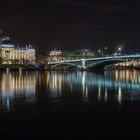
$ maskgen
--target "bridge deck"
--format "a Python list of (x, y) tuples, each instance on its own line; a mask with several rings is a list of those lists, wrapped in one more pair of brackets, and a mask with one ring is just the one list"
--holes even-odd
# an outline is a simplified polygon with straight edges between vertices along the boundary
[(131, 59), (140, 58), (140, 54), (136, 54), (134, 55), (126, 55), (116, 56), (102, 57), (93, 58), (83, 59), (85, 58), (74, 60), (68, 60), (64, 61), (50, 62), (47, 64), (52, 64), (65, 63), (81, 62), (82, 61), (93, 61), (106, 60), (113, 60), (111, 59), (115, 60), (120, 59), (118, 60), (123, 59)]

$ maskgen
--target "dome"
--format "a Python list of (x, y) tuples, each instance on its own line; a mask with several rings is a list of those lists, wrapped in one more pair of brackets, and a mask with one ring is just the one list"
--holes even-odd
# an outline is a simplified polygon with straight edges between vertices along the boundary
[(2, 47), (7, 48), (14, 48), (15, 46), (12, 41), (8, 38), (6, 38), (2, 40)]
[(11, 40), (6, 40), (2, 41), (2, 44), (7, 45), (14, 45)]

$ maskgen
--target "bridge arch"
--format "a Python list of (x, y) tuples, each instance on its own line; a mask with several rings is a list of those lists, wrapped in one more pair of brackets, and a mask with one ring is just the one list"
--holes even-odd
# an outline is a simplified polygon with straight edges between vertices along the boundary
[(77, 64), (73, 63), (56, 63), (58, 64), (53, 64), (51, 67), (51, 69), (56, 69), (61, 66), (63, 66), (65, 68), (71, 68), (69, 67), (78, 68), (76, 69), (80, 68)]
[(104, 60), (92, 63), (86, 66), (87, 71), (89, 69), (95, 68), (99, 68), (100, 69), (101, 68), (102, 69), (106, 67), (107, 66), (121, 62), (126, 62), (126, 60), (121, 59), (117, 60), (119, 59), (115, 59), (111, 60)]

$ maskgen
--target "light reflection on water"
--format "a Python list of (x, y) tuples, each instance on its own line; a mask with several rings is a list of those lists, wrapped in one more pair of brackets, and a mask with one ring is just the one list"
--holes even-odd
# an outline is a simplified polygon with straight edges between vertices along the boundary
[(140, 72), (133, 70), (124, 70), (120, 71), (116, 70), (117, 71), (107, 71), (103, 73), (97, 73), (82, 71), (75, 71), (71, 72), (65, 71), (37, 72), (6, 72), (0, 73), (0, 108), (5, 108), (6, 110), (10, 110), (11, 106), (15, 105), (32, 103), (36, 103), (36, 100), (39, 100), (39, 96), (45, 97), (53, 99), (61, 98), (64, 100), (66, 99), (63, 97), (71, 97), (81, 99), (79, 100), (88, 102), (93, 101), (102, 102), (113, 101), (117, 101), (120, 105), (124, 101), (140, 100)]
[(15, 104), (13, 103), (20, 104), (22, 101), (23, 103), (25, 98), (25, 102), (31, 102), (31, 103), (35, 101), (35, 94), (36, 82), (36, 78), (34, 74), (35, 73), (27, 73), (29, 72), (22, 74), (21, 72), (17, 73), (13, 73), (7, 72), (9, 73), (0, 73), (0, 105), (1, 105), (7, 108), (8, 111), (10, 109), (10, 105)]

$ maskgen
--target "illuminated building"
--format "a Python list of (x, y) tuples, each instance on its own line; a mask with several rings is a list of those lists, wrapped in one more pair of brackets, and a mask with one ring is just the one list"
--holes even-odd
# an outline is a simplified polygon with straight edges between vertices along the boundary
[(49, 54), (49, 61), (62, 61), (62, 54), (61, 50), (52, 50)]
[(53, 50), (48, 54), (51, 56), (56, 56), (61, 55), (62, 51), (61, 53), (61, 50), (57, 51), (59, 50)]
[(86, 49), (83, 49), (79, 50), (63, 50), (65, 51), (57, 50), (53, 50), (49, 53), (49, 57), (48, 61), (54, 61), (52, 62), (61, 61), (66, 61), (79, 59), (84, 58), (88, 58), (95, 57), (94, 52)]
[(30, 45), (23, 48), (15, 47), (15, 45), (10, 41), (9, 37), (3, 37), (5, 38), (1, 38), (0, 45), (1, 56), (2, 64), (34, 64), (35, 62), (35, 49)]

